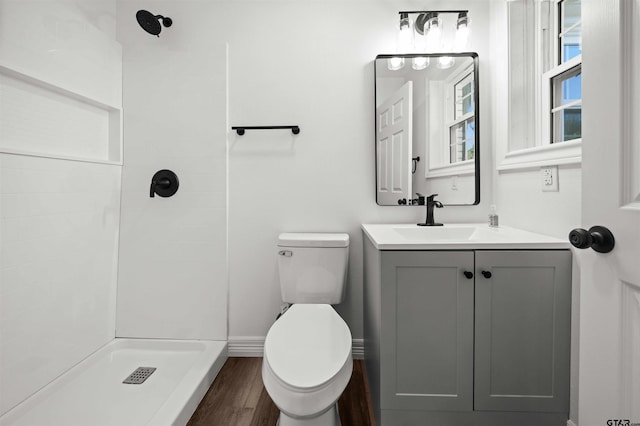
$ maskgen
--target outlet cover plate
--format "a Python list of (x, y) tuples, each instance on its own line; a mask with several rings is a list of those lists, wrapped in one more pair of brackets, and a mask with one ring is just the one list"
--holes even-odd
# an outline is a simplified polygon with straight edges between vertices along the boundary
[(547, 166), (541, 168), (541, 186), (543, 192), (559, 192), (558, 179), (558, 166)]

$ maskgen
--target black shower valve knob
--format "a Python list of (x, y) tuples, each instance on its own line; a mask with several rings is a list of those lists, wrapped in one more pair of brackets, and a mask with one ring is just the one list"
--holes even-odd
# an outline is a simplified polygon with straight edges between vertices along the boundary
[(170, 197), (177, 192), (179, 185), (179, 180), (177, 176), (173, 171), (164, 169), (156, 172), (152, 178), (150, 188), (150, 197), (155, 197), (155, 193), (161, 197)]

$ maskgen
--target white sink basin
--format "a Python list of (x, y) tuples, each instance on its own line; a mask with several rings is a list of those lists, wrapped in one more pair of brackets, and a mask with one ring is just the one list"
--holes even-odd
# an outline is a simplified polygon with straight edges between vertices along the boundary
[(437, 227), (423, 227), (412, 224), (363, 224), (362, 229), (377, 249), (386, 250), (452, 249), (565, 249), (570, 247), (569, 241), (504, 226), (492, 228), (485, 224), (447, 224)]
[(400, 235), (403, 238), (413, 241), (427, 240), (430, 241), (466, 241), (472, 238), (477, 228), (471, 227), (446, 227), (442, 226), (436, 227), (417, 227), (399, 227), (393, 228), (393, 231)]

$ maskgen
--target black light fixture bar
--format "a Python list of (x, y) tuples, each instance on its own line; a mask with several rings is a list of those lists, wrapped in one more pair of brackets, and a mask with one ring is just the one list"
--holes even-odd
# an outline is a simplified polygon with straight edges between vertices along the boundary
[(278, 129), (291, 129), (293, 134), (299, 134), (300, 130), (299, 126), (295, 125), (288, 126), (235, 126), (231, 128), (236, 131), (238, 135), (244, 135), (246, 130)]

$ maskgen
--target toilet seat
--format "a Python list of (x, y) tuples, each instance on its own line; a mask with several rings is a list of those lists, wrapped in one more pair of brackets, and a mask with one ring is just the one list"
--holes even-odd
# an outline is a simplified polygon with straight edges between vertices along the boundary
[(350, 330), (344, 321), (329, 304), (295, 304), (272, 325), (265, 340), (263, 370), (263, 380), (269, 394), (281, 411), (292, 417), (303, 417), (316, 415), (331, 408), (343, 391), (351, 377), (352, 367), (351, 347), (352, 343)]

